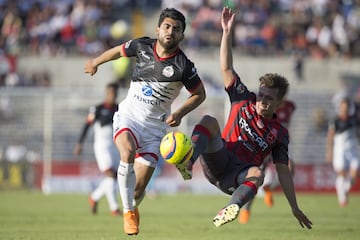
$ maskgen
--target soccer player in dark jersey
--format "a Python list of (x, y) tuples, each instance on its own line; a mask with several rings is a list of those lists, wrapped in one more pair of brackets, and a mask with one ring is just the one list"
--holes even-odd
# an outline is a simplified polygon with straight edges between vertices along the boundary
[(221, 21), (223, 31), (220, 49), (220, 63), (225, 89), (231, 101), (231, 108), (226, 125), (221, 133), (218, 121), (213, 116), (205, 115), (194, 128), (191, 136), (194, 149), (192, 158), (184, 163), (185, 167), (180, 169), (186, 170), (190, 173), (194, 162), (199, 158), (205, 175), (209, 181), (225, 193), (232, 195), (229, 203), (214, 217), (213, 222), (217, 227), (232, 221), (237, 218), (241, 207), (255, 196), (258, 188), (263, 182), (263, 173), (259, 167), (267, 155), (271, 153), (277, 170), (280, 182), (293, 214), (302, 227), (312, 228), (312, 223), (298, 206), (292, 176), (288, 167), (288, 145), (289, 139), (288, 130), (277, 121), (274, 112), (281, 103), (287, 91), (288, 81), (283, 77), (277, 74), (268, 73), (260, 78), (258, 94), (250, 92), (241, 80), (233, 68), (232, 48), (232, 34), (235, 16), (231, 9), (225, 7), (222, 12)]
[[(126, 98), (119, 105), (119, 109), (114, 116), (114, 140), (120, 153), (121, 158), (118, 170), (118, 181), (123, 208), (124, 224), (124, 232), (129, 235), (139, 234), (139, 211), (138, 207), (145, 195), (145, 189), (155, 169), (157, 162), (161, 157), (159, 150), (159, 145), (169, 126), (174, 127), (179, 125), (183, 117), (202, 103), (206, 96), (204, 87), (194, 65), (177, 45), (183, 40), (186, 23), (184, 15), (177, 10), (173, 9), (165, 9), (161, 12), (156, 30), (157, 39), (145, 37), (131, 40), (106, 51), (99, 56), (89, 61), (85, 66), (85, 73), (95, 74), (98, 66), (108, 61), (123, 57), (136, 57), (136, 65), (132, 72), (132, 78)], [(184, 86), (190, 94), (186, 101), (177, 109), (171, 112), (171, 105)]]
[(348, 194), (357, 177), (360, 164), (359, 147), (358, 148), (359, 143), (357, 133), (357, 131), (360, 127), (360, 123), (353, 108), (354, 108), (352, 100), (348, 97), (345, 97), (340, 100), (334, 118), (331, 119), (329, 126), (327, 140), (327, 161), (332, 164), (333, 168), (336, 173), (335, 187), (338, 199), (338, 203), (340, 207), (346, 207), (348, 203)]
[[(268, 207), (272, 207), (274, 203), (273, 196), (273, 190), (278, 187), (279, 183), (276, 171), (270, 163), (272, 162), (272, 157), (270, 153), (265, 159), (263, 163), (260, 167), (264, 172), (265, 175), (263, 185), (262, 183), (261, 189), (264, 193), (264, 202)], [(283, 99), (282, 103), (276, 110), (276, 118), (285, 128), (289, 129), (291, 118), (296, 108), (295, 102), (287, 99)], [(250, 218), (250, 211), (253, 201), (254, 200), (250, 200), (241, 208), (238, 220), (240, 224), (247, 224)], [(294, 174), (294, 162), (289, 154), (289, 161), (288, 166), (293, 176)]]
[(98, 201), (105, 195), (108, 201), (110, 211), (113, 216), (117, 216), (121, 214), (118, 203), (117, 197), (116, 174), (119, 158), (119, 154), (112, 139), (113, 127), (112, 129), (113, 116), (118, 108), (118, 104), (116, 101), (118, 88), (117, 84), (109, 83), (106, 87), (105, 96), (105, 100), (101, 103), (95, 106), (91, 107), (87, 116), (86, 121), (82, 129), (79, 140), (74, 149), (74, 155), (79, 156), (82, 152), (82, 147), (89, 129), (92, 126), (94, 126), (94, 152), (98, 167), (101, 172), (104, 173), (105, 177), (91, 194), (89, 197), (89, 203), (93, 214), (97, 214), (97, 209)]

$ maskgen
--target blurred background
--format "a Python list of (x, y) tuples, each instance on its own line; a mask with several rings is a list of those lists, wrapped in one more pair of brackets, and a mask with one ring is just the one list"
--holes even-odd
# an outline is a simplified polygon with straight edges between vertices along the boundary
[[(190, 135), (193, 126), (204, 113), (215, 115), (223, 125), (229, 108), (228, 101), (222, 86), (218, 58), (221, 33), (220, 16), (224, 3), (236, 11), (236, 27), (234, 33), (234, 63), (236, 70), (250, 89), (256, 91), (259, 77), (268, 72), (277, 72), (287, 77), (291, 84), (288, 99), (295, 101), (297, 108), (290, 127), (291, 138), (290, 151), (296, 164), (295, 183), (298, 191), (333, 191), (335, 177), (331, 166), (325, 161), (325, 150), (328, 121), (334, 113), (334, 107), (339, 96), (349, 95), (359, 106), (360, 100), (360, 0), (162, 0), (12, 0), (0, 0), (0, 189), (21, 189), (40, 190), (46, 193), (61, 192), (89, 192), (101, 176), (94, 159), (92, 135), (88, 134), (82, 157), (74, 158), (73, 151), (90, 106), (97, 104), (103, 100), (105, 85), (110, 82), (118, 82), (121, 87), (118, 101), (125, 97), (130, 79), (132, 60), (123, 59), (102, 65), (96, 75), (91, 77), (82, 72), (86, 61), (107, 49), (130, 39), (143, 36), (155, 37), (155, 30), (161, 8), (174, 7), (183, 12), (187, 19), (185, 38), (181, 46), (184, 51), (195, 64), (207, 90), (207, 100), (200, 107), (185, 118), (180, 129)], [(199, 167), (195, 166), (194, 181), (183, 182), (173, 166), (161, 164), (163, 170), (154, 181), (154, 190), (161, 192), (193, 191), (197, 193), (217, 191), (205, 181)], [(174, 108), (187, 96), (184, 91), (175, 103)], [(360, 186), (358, 182), (352, 191), (359, 191)]]

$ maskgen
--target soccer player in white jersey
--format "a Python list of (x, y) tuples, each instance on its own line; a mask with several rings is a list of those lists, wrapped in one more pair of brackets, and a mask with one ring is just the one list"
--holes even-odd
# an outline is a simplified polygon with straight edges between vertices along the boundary
[(359, 158), (359, 154), (357, 133), (357, 129), (360, 125), (359, 120), (352, 109), (352, 101), (348, 98), (344, 98), (339, 102), (339, 106), (336, 109), (336, 114), (329, 124), (327, 144), (327, 161), (331, 163), (332, 161), (333, 168), (336, 173), (335, 187), (337, 194), (339, 206), (344, 208), (348, 203), (348, 194), (352, 185), (356, 180), (360, 162)]
[(113, 129), (112, 127), (113, 117), (118, 108), (118, 103), (116, 102), (117, 94), (117, 84), (111, 83), (106, 86), (105, 96), (105, 100), (99, 104), (90, 108), (86, 121), (82, 129), (79, 140), (74, 149), (74, 155), (79, 156), (82, 152), (82, 147), (88, 131), (91, 126), (94, 126), (94, 153), (99, 169), (105, 176), (95, 190), (94, 190), (89, 197), (89, 203), (93, 214), (97, 214), (97, 209), (98, 201), (105, 195), (108, 201), (109, 208), (113, 216), (121, 215), (117, 198), (116, 174), (119, 158), (119, 154), (112, 139)]
[[(179, 125), (183, 117), (202, 103), (206, 96), (204, 87), (194, 65), (177, 45), (183, 40), (186, 23), (184, 15), (177, 10), (167, 8), (161, 12), (156, 30), (156, 39), (145, 37), (131, 40), (106, 51), (99, 56), (88, 61), (85, 66), (85, 73), (95, 74), (99, 65), (121, 57), (136, 57), (136, 65), (132, 72), (132, 77), (127, 96), (119, 105), (119, 110), (114, 116), (114, 140), (120, 153), (121, 160), (118, 170), (118, 181), (123, 206), (124, 226), (124, 232), (129, 235), (136, 235), (139, 231), (139, 212), (138, 207), (145, 194), (145, 189), (154, 171), (157, 162), (161, 156), (159, 152), (160, 141), (165, 134), (168, 127), (175, 127)], [(171, 112), (171, 105), (184, 85), (190, 94), (186, 101), (177, 109)]]

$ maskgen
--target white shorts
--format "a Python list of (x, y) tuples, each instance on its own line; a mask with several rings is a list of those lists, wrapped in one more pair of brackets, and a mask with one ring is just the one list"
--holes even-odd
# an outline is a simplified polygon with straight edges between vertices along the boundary
[(113, 117), (114, 140), (120, 132), (126, 131), (130, 133), (133, 138), (137, 148), (136, 152), (135, 161), (154, 168), (156, 167), (158, 161), (161, 157), (159, 149), (160, 144), (162, 137), (166, 134), (166, 130), (160, 125), (158, 129), (152, 125), (146, 127), (146, 123), (140, 123), (139, 121), (127, 116), (121, 116), (117, 111)]
[(358, 148), (356, 145), (350, 145), (346, 146), (343, 144), (334, 144), (334, 150), (333, 155), (334, 153), (333, 163), (333, 167), (336, 172), (338, 172), (344, 170), (354, 169), (355, 170), (359, 168), (360, 161), (359, 157)]
[(110, 142), (109, 142), (105, 144), (103, 143), (94, 143), (94, 151), (96, 160), (100, 171), (103, 172), (109, 169), (117, 169), (119, 164), (120, 158), (120, 156), (115, 144), (116, 143)]

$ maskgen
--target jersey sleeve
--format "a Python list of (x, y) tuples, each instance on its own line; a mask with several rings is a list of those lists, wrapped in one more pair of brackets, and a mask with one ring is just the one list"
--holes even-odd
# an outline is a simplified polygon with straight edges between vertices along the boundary
[(188, 60), (183, 73), (183, 81), (182, 81), (186, 89), (190, 92), (195, 89), (201, 84), (201, 80), (193, 63), (189, 60)]
[(255, 98), (255, 95), (249, 91), (245, 84), (241, 81), (240, 77), (236, 74), (235, 74), (234, 78), (231, 84), (226, 88), (225, 89), (228, 94), (231, 101), (232, 102), (249, 99), (251, 98)]
[(133, 39), (128, 41), (123, 44), (123, 53), (126, 55), (123, 57), (132, 57), (137, 56), (138, 48), (139, 44), (144, 40), (149, 39), (148, 37), (141, 37), (143, 38), (139, 38)]

